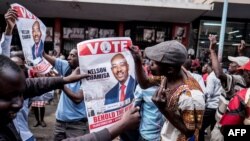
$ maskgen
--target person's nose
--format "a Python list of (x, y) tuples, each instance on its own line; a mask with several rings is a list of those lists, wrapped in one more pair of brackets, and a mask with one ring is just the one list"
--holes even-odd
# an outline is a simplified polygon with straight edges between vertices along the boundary
[(117, 70), (119, 73), (122, 69), (121, 68), (121, 66), (117, 66)]

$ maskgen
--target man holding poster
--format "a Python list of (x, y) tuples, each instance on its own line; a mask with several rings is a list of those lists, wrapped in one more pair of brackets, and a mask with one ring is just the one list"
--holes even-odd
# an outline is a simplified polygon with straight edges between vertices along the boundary
[(118, 81), (118, 82), (105, 96), (105, 105), (106, 105), (119, 102), (124, 102), (125, 100), (125, 105), (126, 105), (132, 101), (134, 97), (133, 93), (135, 88), (135, 81), (133, 77), (128, 74), (129, 68), (129, 66), (126, 59), (123, 55), (119, 53), (112, 57), (111, 62), (111, 69), (114, 76)]
[(44, 45), (42, 40), (41, 39), (42, 33), (40, 29), (40, 23), (37, 21), (35, 21), (32, 27), (32, 33), (33, 39), (35, 43), (32, 47), (32, 52), (33, 60), (34, 60), (39, 57), (43, 58), (42, 57), (42, 54), (44, 49)]

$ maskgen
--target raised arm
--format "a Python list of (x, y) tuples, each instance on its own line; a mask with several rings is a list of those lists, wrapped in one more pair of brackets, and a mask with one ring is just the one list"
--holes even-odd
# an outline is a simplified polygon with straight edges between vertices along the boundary
[(56, 61), (56, 58), (47, 54), (48, 53), (43, 52), (43, 56), (48, 62), (54, 66)]
[(70, 73), (72, 74), (66, 77), (48, 77), (34, 78), (30, 78), (26, 79), (26, 87), (24, 93), (25, 94), (24, 96), (25, 98), (32, 97), (36, 96), (41, 95), (49, 91), (56, 89), (62, 89), (64, 84), (75, 82), (80, 80), (89, 76), (88, 74), (80, 74), (79, 69), (78, 67), (74, 72)]
[(2, 54), (6, 56), (10, 57), (10, 48), (12, 37), (12, 32), (16, 23), (17, 17), (17, 12), (13, 9), (9, 9), (5, 15), (3, 16), (5, 16), (5, 20), (7, 25), (5, 31), (5, 32), (2, 37), (0, 45), (2, 50)]
[(210, 43), (209, 51), (210, 50), (211, 59), (212, 63), (212, 67), (216, 76), (216, 77), (220, 79), (222, 83), (226, 81), (227, 78), (225, 73), (224, 73), (222, 69), (216, 53), (215, 50), (217, 41), (216, 39), (216, 35), (211, 35), (210, 33), (209, 37)]
[(240, 56), (244, 56), (245, 54), (245, 41), (243, 40), (241, 40), (241, 42), (239, 46), (238, 47), (238, 55)]
[(130, 48), (129, 49), (133, 57), (135, 62), (135, 66), (136, 78), (141, 88), (144, 89), (148, 88), (152, 86), (157, 85), (155, 82), (154, 84), (152, 80), (151, 82), (148, 77), (147, 77), (145, 72), (143, 68), (142, 59), (139, 48), (134, 46), (133, 46)]

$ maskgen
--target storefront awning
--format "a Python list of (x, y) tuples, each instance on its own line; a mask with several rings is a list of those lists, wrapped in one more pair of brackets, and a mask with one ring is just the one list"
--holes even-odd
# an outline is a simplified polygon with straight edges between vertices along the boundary
[[(7, 9), (9, 4), (16, 2), (24, 6), (35, 14), (39, 17), (45, 17), (54, 18), (58, 17), (60, 18), (83, 19), (95, 20), (116, 21), (146, 21), (169, 22), (188, 23), (199, 17), (207, 11), (212, 10), (213, 6), (209, 4), (196, 4), (188, 2), (176, 2), (173, 0), (164, 0), (170, 2), (165, 2), (161, 0), (98, 0), (62, 0), (58, 1), (36, 0), (29, 1), (23, 0), (0, 0), (0, 13), (3, 14), (5, 13)], [(182, 1), (188, 1), (184, 0)]]

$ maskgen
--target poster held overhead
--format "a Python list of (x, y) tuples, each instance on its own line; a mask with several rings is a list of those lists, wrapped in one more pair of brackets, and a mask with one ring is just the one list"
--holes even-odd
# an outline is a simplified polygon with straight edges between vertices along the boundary
[(52, 65), (47, 62), (43, 57), (42, 54), (44, 50), (44, 43), (46, 35), (46, 27), (41, 20), (37, 18), (34, 14), (21, 5), (14, 3), (16, 4), (11, 4), (12, 9), (16, 10), (18, 15), (18, 19), (16, 23), (18, 31), (22, 46), (22, 48), (25, 58), (27, 64), (29, 68), (29, 73), (31, 77), (35, 77), (37, 73), (38, 74), (44, 74), (48, 73), (51, 69)]

